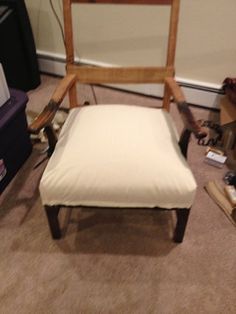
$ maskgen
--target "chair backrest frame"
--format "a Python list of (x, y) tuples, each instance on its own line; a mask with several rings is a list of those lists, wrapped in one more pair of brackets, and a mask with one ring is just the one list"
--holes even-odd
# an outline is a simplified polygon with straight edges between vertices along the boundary
[[(76, 74), (78, 81), (82, 83), (100, 84), (105, 83), (164, 83), (165, 77), (173, 77), (175, 73), (175, 67), (174, 69), (178, 26), (179, 16), (180, 0), (63, 0), (64, 25), (65, 37), (66, 61), (66, 66), (67, 74)], [(161, 67), (100, 67), (82, 66), (75, 63), (73, 34), (72, 21), (72, 3), (109, 4), (125, 4), (166, 5), (171, 6), (167, 52), (166, 65)], [(76, 87), (72, 87), (69, 93), (70, 103), (70, 107), (75, 107), (77, 104)]]

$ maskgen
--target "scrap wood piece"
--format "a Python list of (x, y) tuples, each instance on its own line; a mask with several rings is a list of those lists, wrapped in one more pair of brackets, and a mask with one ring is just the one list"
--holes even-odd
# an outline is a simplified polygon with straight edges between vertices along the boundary
[(233, 213), (234, 209), (230, 202), (227, 198), (223, 190), (220, 186), (216, 181), (209, 181), (205, 186), (206, 191), (207, 191), (210, 196), (223, 211), (224, 213), (231, 222), (236, 228), (236, 222), (233, 217)]

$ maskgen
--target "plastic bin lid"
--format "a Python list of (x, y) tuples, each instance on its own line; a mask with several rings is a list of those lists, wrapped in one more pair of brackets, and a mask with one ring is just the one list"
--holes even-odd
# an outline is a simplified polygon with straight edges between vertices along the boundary
[(10, 98), (5, 104), (0, 107), (0, 131), (9, 123), (10, 123), (15, 116), (21, 111), (25, 109), (28, 98), (27, 94), (25, 92), (18, 90), (10, 89)]

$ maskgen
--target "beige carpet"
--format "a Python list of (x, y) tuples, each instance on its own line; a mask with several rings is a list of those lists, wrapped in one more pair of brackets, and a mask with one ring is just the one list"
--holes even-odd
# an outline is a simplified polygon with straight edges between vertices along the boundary
[[(37, 186), (46, 162), (34, 171), (33, 166), (42, 158), (40, 154), (41, 146), (35, 147), (33, 153), (0, 198), (0, 313), (112, 313), (156, 313), (160, 314), (185, 313), (236, 313), (236, 229), (204, 191), (203, 186), (209, 180), (214, 179), (221, 180), (227, 168), (220, 170), (203, 162), (205, 148), (201, 147), (192, 139), (189, 154), (189, 162), (199, 185), (196, 201), (192, 210), (184, 242), (178, 246), (171, 241), (173, 226), (171, 213), (144, 211), (107, 211), (73, 209), (65, 237), (59, 241), (53, 241), (50, 236), (46, 218), (41, 205)], [(99, 102), (130, 103), (153, 105), (158, 104), (157, 100), (103, 88), (94, 87)], [(58, 79), (44, 76), (42, 85), (35, 91), (29, 93), (30, 100), (27, 109), (39, 111), (47, 102)], [(94, 101), (90, 86), (79, 87), (80, 102), (87, 100)], [(217, 114), (207, 110), (193, 108), (197, 118), (217, 118)], [(172, 104), (172, 112), (179, 129), (181, 123)], [(68, 210), (61, 213), (63, 221)]]

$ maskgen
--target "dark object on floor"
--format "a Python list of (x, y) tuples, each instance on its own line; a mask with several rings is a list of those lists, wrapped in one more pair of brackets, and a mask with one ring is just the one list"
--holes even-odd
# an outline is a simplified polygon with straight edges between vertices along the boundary
[(10, 90), (10, 100), (0, 107), (0, 158), (3, 172), (6, 171), (5, 175), (1, 177), (0, 184), (0, 193), (4, 190), (7, 185), (15, 175), (32, 151), (32, 147), (29, 135), (27, 128), (27, 123), (25, 114), (25, 110), (26, 104), (28, 100), (27, 96), (24, 92), (15, 90)]
[(236, 188), (236, 171), (228, 171), (224, 177), (224, 182), (228, 185), (234, 185)]
[(23, 0), (0, 0), (0, 42), (1, 40), (0, 58), (5, 74), (7, 82), (9, 87), (15, 88), (26, 91), (36, 88), (40, 83), (40, 77), (36, 53), (35, 45), (30, 23), (25, 4)]
[(230, 77), (226, 78), (223, 82), (223, 89), (225, 93), (228, 97), (231, 102), (235, 104), (236, 104), (236, 78), (228, 78)]
[(198, 140), (198, 145), (207, 146), (216, 146), (221, 139), (222, 137), (223, 132), (221, 126), (213, 121), (208, 120), (202, 121), (204, 120), (200, 121), (202, 127), (207, 128), (213, 131), (214, 131), (215, 135), (214, 137), (206, 138), (202, 138)]

